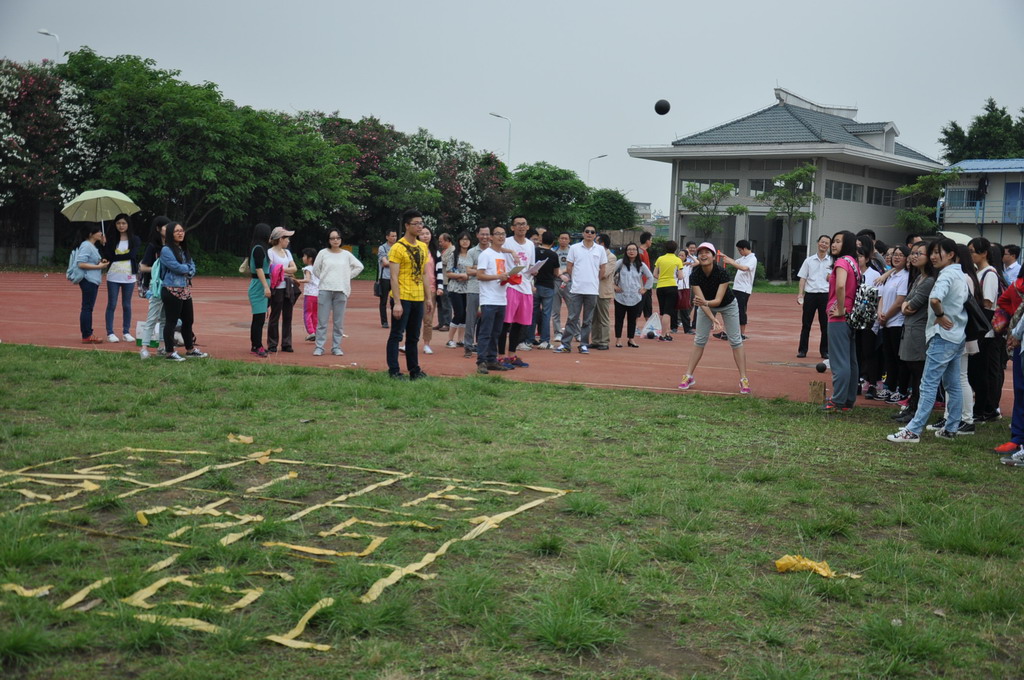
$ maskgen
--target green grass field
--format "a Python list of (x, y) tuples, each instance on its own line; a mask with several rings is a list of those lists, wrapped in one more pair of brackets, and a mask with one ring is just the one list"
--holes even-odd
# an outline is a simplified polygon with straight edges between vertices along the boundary
[[(884, 442), (890, 410), (864, 409), (831, 421), (808, 404), (699, 395), (671, 395), (506, 382), (490, 376), (398, 383), (381, 374), (220, 361), (139, 362), (134, 355), (5, 346), (0, 346), (3, 416), (0, 428), (0, 583), (50, 590), (37, 598), (0, 591), (0, 673), (11, 678), (482, 678), (624, 678), (1019, 677), (1024, 675), (1022, 471), (998, 465), (989, 448), (1005, 439), (1006, 423), (986, 425), (979, 436), (900, 447)], [(862, 578), (826, 579), (810, 572), (778, 574), (773, 562), (784, 554), (800, 554)], [(447, 552), (364, 603), (359, 600), (396, 567), (414, 564), (447, 542)], [(331, 649), (292, 649), (264, 638), (285, 633), (328, 597), (296, 640)], [(365, 552), (375, 535), (385, 539), (364, 557), (297, 551), (289, 545), (338, 552)], [(522, 509), (469, 540), (461, 540), (491, 517)], [(212, 633), (164, 624), (170, 619), (205, 621)], [(99, 583), (77, 603), (58, 609), (72, 594)], [(139, 592), (167, 577), (185, 577), (143, 595)], [(230, 443), (229, 434), (251, 435), (253, 444)], [(335, 528), (353, 516), (365, 522)]]

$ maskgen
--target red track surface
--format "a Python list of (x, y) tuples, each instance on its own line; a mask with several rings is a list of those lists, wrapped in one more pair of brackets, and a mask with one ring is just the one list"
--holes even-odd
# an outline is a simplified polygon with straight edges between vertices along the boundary
[[(345, 321), (344, 357), (312, 357), (313, 343), (302, 341), (301, 298), (296, 305), (293, 326), (296, 353), (276, 353), (266, 360), (250, 356), (248, 337), (251, 314), (246, 295), (247, 279), (198, 277), (193, 284), (197, 335), (200, 346), (214, 357), (242, 361), (386, 371), (385, 347), (388, 331), (381, 328), (371, 281), (354, 281)], [(502, 379), (533, 382), (572, 383), (605, 388), (637, 388), (678, 393), (676, 387), (687, 363), (693, 336), (679, 334), (672, 343), (639, 339), (640, 349), (627, 348), (562, 355), (537, 349), (520, 355), (531, 366), (501, 374)], [(0, 339), (4, 343), (34, 344), (83, 350), (125, 353), (125, 359), (138, 361), (136, 346), (122, 343), (82, 346), (78, 326), (80, 292), (59, 273), (0, 273)], [(813, 349), (806, 360), (795, 358), (800, 324), (800, 308), (791, 294), (753, 294), (750, 304), (749, 339), (746, 343), (748, 374), (755, 397), (783, 397), (807, 402), (810, 382), (823, 380), (830, 386), (829, 374), (818, 374), (814, 367), (820, 360)], [(690, 393), (738, 394), (738, 375), (727, 342), (711, 339), (696, 374), (697, 383)], [(464, 376), (475, 372), (475, 360), (463, 358), (462, 349), (446, 349), (447, 334), (435, 332), (431, 344), (436, 354), (419, 358), (422, 368), (432, 376)], [(99, 294), (92, 320), (97, 337), (104, 335), (105, 284)], [(145, 319), (147, 304), (136, 296), (133, 300), (132, 334), (137, 321)], [(1002, 401), (1003, 412), (1008, 414), (1012, 405), (1012, 385), (1008, 374)], [(811, 332), (811, 348), (817, 348), (817, 328)], [(120, 303), (115, 316), (115, 330), (120, 330)]]

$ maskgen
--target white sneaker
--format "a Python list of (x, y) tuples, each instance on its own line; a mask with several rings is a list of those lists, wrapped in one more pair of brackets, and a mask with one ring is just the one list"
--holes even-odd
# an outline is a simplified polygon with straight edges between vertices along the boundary
[(122, 337), (123, 341), (129, 343), (135, 342), (135, 338), (129, 333), (125, 333)]
[(453, 340), (449, 340), (446, 344), (445, 346), (448, 348), (455, 348), (457, 347), (457, 343)]
[(344, 352), (339, 348), (334, 348), (336, 349), (332, 349), (332, 355), (337, 356), (344, 356)]
[(555, 336), (554, 341), (556, 343), (560, 343), (562, 340), (562, 334), (558, 332)]
[(107, 337), (107, 341), (111, 343), (115, 343), (120, 342), (120, 339), (114, 334), (109, 334)]
[(542, 342), (536, 347), (539, 349), (549, 349), (553, 346), (548, 342)]
[(140, 351), (139, 354), (140, 354), (140, 358), (144, 360), (150, 358), (150, 353), (147, 349), (143, 347)]
[(165, 355), (167, 359), (178, 362), (183, 362), (186, 360), (176, 352), (172, 352), (171, 354)]
[(424, 354), (431, 355), (434, 353), (432, 349), (429, 345), (424, 345)]
[(516, 351), (531, 351), (533, 348), (532, 344), (527, 342), (522, 342), (517, 346)]

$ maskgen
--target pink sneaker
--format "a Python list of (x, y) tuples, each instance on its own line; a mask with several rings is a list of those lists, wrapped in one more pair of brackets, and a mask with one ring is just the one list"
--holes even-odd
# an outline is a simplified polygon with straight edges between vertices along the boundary
[(683, 390), (687, 390), (695, 384), (695, 378), (691, 375), (688, 374), (683, 376), (682, 381), (678, 384), (678, 389)]
[(751, 390), (748, 379), (744, 377), (740, 379), (739, 383), (740, 385), (740, 391), (739, 389), (740, 394), (750, 394)]

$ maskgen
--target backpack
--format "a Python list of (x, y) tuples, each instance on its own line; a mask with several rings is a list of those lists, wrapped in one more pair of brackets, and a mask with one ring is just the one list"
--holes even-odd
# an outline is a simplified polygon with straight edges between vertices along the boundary
[(159, 299), (162, 287), (163, 287), (162, 276), (162, 266), (158, 257), (154, 262), (151, 271), (151, 277), (149, 289), (149, 297)]
[(74, 285), (78, 284), (85, 278), (85, 270), (79, 267), (77, 260), (79, 249), (76, 248), (71, 251), (69, 258), (68, 267), (66, 273), (67, 280)]
[(851, 310), (846, 315), (847, 322), (854, 330), (862, 330), (872, 326), (877, 317), (878, 312), (879, 290), (871, 284), (864, 282), (857, 288)]

